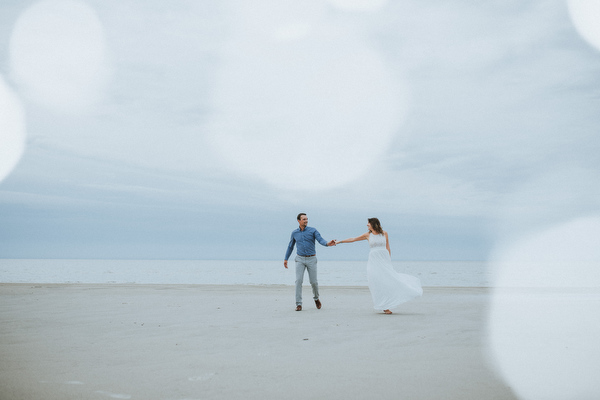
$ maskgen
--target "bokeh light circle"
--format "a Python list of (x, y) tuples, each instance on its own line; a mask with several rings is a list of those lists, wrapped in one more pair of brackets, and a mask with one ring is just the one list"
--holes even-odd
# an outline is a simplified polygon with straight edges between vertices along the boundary
[(591, 45), (600, 51), (600, 1), (596, 0), (568, 0), (568, 8), (571, 19), (576, 29), (583, 39), (587, 41)]
[(19, 99), (7, 85), (0, 75), (0, 181), (4, 180), (16, 166), (24, 151), (26, 134), (25, 127), (25, 117), (23, 108)]
[(600, 340), (600, 250), (598, 240), (600, 233), (600, 216), (575, 220), (537, 233), (497, 250), (492, 260), (492, 284), (494, 288), (489, 310), (488, 335), (491, 360), (506, 381), (522, 399), (531, 399), (600, 398)]
[(373, 164), (382, 157), (406, 115), (406, 92), (378, 54), (360, 41), (313, 32), (295, 40), (238, 44), (225, 57), (215, 84), (210, 140), (224, 165), (240, 173), (255, 176), (274, 186), (287, 189), (318, 190), (339, 187), (363, 176)]
[(12, 32), (9, 49), (11, 77), (26, 97), (55, 110), (68, 112), (79, 111), (94, 103), (100, 97), (108, 76), (106, 42), (102, 25), (94, 10), (84, 3), (73, 0), (48, 0), (33, 4), (19, 17)]

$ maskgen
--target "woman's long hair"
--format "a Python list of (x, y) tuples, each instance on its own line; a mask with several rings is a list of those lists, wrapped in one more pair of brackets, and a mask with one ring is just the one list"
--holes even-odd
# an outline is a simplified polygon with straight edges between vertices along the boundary
[(383, 234), (383, 231), (379, 220), (377, 219), (379, 218), (369, 218), (368, 221), (370, 223), (372, 230), (375, 234)]

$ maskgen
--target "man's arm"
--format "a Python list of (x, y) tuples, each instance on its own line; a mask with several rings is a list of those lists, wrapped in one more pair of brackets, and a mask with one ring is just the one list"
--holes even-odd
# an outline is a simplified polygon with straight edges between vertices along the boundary
[(295, 244), (295, 240), (292, 233), (288, 246), (284, 260), (284, 266), (286, 269), (288, 268), (287, 263), (290, 256), (293, 250)]
[(315, 239), (322, 245), (328, 247), (326, 246), (331, 246), (335, 245), (335, 241), (333, 240), (329, 242), (328, 242), (322, 238), (319, 232), (315, 228), (314, 236), (315, 234)]

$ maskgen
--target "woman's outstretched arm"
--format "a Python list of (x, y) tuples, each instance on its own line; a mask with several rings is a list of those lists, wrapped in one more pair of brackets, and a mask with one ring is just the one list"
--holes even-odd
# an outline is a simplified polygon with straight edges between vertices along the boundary
[(364, 240), (368, 240), (369, 234), (369, 232), (366, 233), (360, 236), (354, 238), (344, 239), (345, 240), (336, 241), (336, 244), (345, 243), (349, 243)]

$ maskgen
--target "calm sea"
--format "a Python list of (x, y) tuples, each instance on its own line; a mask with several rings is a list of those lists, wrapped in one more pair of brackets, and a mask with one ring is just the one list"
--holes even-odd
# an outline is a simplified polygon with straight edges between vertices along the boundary
[[(295, 278), (293, 261), (290, 262), (291, 269), (285, 270), (282, 261), (230, 260), (83, 260), (61, 259), (0, 259), (0, 283), (125, 283), (148, 284), (204, 284), (281, 285), (293, 285)], [(490, 286), (485, 262), (467, 261), (452, 261), (420, 262), (394, 261), (394, 268), (399, 272), (419, 277), (423, 286), (485, 287)], [(319, 284), (323, 286), (367, 286), (366, 261), (323, 261), (319, 260)], [(307, 275), (304, 284), (309, 284)]]

